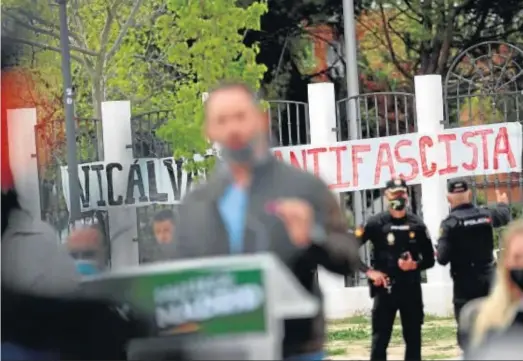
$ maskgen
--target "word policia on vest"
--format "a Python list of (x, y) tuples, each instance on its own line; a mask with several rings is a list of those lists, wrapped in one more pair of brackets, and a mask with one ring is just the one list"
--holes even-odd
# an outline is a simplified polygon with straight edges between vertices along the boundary
[[(450, 129), (438, 134), (424, 134), (414, 133), (402, 135), (342, 142), (323, 145), (308, 145), (272, 148), (274, 156), (297, 167), (311, 172), (325, 180), (333, 191), (342, 192), (380, 188), (392, 176), (400, 176), (410, 184), (419, 184), (422, 180), (436, 176), (442, 176), (446, 178), (516, 172), (521, 171), (522, 155), (522, 126), (518, 123), (502, 123), (496, 124)], [(80, 182), (82, 190), (81, 203), (83, 211), (122, 206), (139, 206), (157, 203), (177, 204), (191, 187), (194, 177), (183, 170), (183, 165), (172, 158), (155, 159), (141, 158), (130, 164), (122, 164), (115, 162), (98, 162), (79, 165)], [(64, 195), (68, 204), (68, 178), (67, 167), (62, 167), (62, 175)]]

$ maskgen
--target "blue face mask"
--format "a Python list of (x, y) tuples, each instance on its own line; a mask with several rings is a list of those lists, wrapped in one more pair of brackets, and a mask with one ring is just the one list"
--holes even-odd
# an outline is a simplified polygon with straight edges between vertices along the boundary
[(85, 276), (98, 274), (99, 270), (95, 262), (91, 261), (82, 260), (76, 262), (76, 266), (78, 273)]

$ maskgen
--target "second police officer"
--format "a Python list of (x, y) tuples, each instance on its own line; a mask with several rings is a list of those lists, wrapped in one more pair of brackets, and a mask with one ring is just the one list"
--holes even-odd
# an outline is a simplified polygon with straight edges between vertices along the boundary
[[(496, 191), (498, 206), (491, 208), (477, 207), (471, 203), (471, 192), (466, 181), (462, 179), (452, 179), (447, 184), (447, 198), (451, 208), (450, 214), (441, 223), (436, 255), (438, 263), (442, 265), (450, 264), (450, 273), (453, 280), (453, 299), (456, 321), (459, 321), (459, 314), (464, 305), (473, 299), (489, 295), (490, 283), (494, 267), (494, 245), (493, 228), (504, 226), (510, 221), (510, 211), (506, 194)], [(463, 349), (463, 342), (458, 332), (458, 345)]]
[(427, 228), (421, 218), (407, 210), (409, 200), (406, 181), (395, 177), (386, 183), (385, 196), (387, 200), (389, 209), (370, 218), (363, 229), (359, 228), (355, 233), (363, 245), (369, 240), (373, 247), (373, 255), (372, 268), (364, 266), (362, 270), (367, 276), (371, 285), (371, 296), (374, 300), (372, 312), (372, 333), (371, 360), (386, 360), (387, 348), (390, 340), (397, 311), (400, 313), (403, 335), (406, 345), (405, 360), (421, 360), (421, 329), (424, 317), (421, 283), (421, 271), (433, 267), (435, 262), (433, 246)]

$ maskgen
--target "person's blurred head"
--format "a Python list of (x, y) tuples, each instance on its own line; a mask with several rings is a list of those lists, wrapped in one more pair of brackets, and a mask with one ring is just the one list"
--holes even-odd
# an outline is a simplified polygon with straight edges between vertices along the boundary
[(454, 208), (464, 204), (470, 203), (471, 199), (471, 192), (465, 179), (456, 179), (452, 179), (448, 181), (447, 186), (447, 199), (451, 207)]
[(390, 213), (395, 217), (401, 217), (405, 214), (409, 201), (407, 184), (404, 179), (394, 177), (386, 183), (385, 191), (385, 195)]
[(510, 325), (514, 318), (520, 303), (523, 298), (523, 220), (521, 219), (510, 223), (503, 234), (502, 241), (502, 250), (498, 261), (497, 266), (493, 289), (481, 306), (474, 328), (473, 341), (477, 343), (481, 342), (487, 332), (493, 329), (503, 329)]
[(500, 268), (502, 268), (503, 274), (507, 281), (515, 298), (523, 298), (523, 220), (517, 220), (511, 224), (509, 228), (506, 231), (503, 238), (503, 244), (504, 248), (501, 260), (503, 264)]
[(174, 213), (170, 210), (166, 209), (156, 213), (154, 217), (152, 226), (155, 239), (157, 243), (162, 244), (171, 243), (173, 240), (175, 225)]
[(205, 104), (205, 113), (206, 117), (205, 126), (206, 135), (209, 140), (218, 144), (223, 158), (226, 162), (240, 165), (249, 166), (255, 163), (266, 154), (268, 147), (267, 141), (268, 129), (268, 123), (255, 94), (246, 84), (239, 82), (223, 83), (210, 92)]
[(91, 275), (99, 273), (103, 267), (105, 258), (105, 254), (103, 244), (103, 235), (96, 225), (74, 229), (67, 240), (67, 245), (70, 255), (75, 261), (78, 273), (85, 275)]

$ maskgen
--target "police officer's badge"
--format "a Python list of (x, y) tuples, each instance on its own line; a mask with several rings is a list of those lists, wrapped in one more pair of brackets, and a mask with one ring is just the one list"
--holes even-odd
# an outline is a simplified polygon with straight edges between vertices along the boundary
[(390, 246), (394, 245), (395, 239), (394, 234), (392, 233), (388, 233), (387, 237), (387, 241), (389, 245)]
[(416, 238), (415, 237), (415, 232), (411, 231), (409, 234), (409, 238), (412, 239)]

